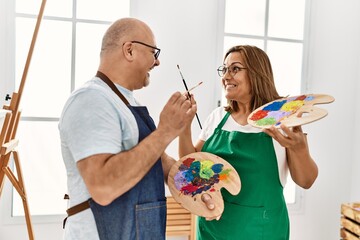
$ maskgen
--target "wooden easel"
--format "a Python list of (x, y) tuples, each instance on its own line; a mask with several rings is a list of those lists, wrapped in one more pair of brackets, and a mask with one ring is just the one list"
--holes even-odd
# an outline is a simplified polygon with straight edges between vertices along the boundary
[[(29, 209), (20, 162), (19, 155), (16, 149), (19, 140), (15, 138), (18, 125), (21, 113), (19, 110), (20, 101), (27, 75), (40, 25), (42, 19), (45, 6), (46, 0), (43, 0), (41, 5), (31, 43), (21, 81), (18, 93), (14, 92), (11, 98), (8, 94), (5, 99), (7, 100), (11, 99), (10, 106), (4, 105), (3, 109), (8, 111), (5, 116), (3, 126), (1, 130), (0, 137), (0, 198), (3, 189), (5, 177), (6, 175), (19, 194), (22, 200), (24, 209), (29, 239), (33, 240), (34, 238)], [(9, 165), (11, 154), (13, 157), (17, 174), (17, 178), (10, 168)]]

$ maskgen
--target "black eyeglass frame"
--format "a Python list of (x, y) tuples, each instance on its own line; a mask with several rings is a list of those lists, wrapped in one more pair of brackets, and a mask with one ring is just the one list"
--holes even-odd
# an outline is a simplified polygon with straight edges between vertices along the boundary
[[(240, 67), (232, 64), (228, 67), (227, 67), (223, 65), (218, 67), (217, 71), (219, 76), (222, 77), (224, 77), (225, 76), (228, 71), (229, 73), (233, 78), (239, 71), (241, 71), (244, 69), (248, 69), (245, 67)], [(235, 72), (231, 70), (228, 68), (233, 67), (231, 66), (239, 68), (241, 70)], [(224, 71), (225, 69), (225, 73)]]
[(139, 41), (131, 41), (131, 43), (137, 43), (145, 46), (156, 50), (154, 54), (155, 60), (157, 60), (159, 56), (161, 49), (158, 48), (147, 44)]

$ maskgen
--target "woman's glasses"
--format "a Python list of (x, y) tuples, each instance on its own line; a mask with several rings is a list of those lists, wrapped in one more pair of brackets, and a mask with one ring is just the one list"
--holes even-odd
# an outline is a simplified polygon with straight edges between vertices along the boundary
[(224, 77), (226, 74), (227, 73), (228, 73), (233, 77), (239, 72), (244, 69), (248, 69), (244, 67), (240, 67), (236, 65), (233, 65), (236, 63), (234, 63), (228, 67), (224, 66), (225, 65), (220, 66), (217, 70), (218, 74), (220, 77)]

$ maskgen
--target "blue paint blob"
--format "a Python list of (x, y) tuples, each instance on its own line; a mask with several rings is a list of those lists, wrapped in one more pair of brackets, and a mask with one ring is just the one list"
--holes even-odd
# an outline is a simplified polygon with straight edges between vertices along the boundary
[(310, 101), (314, 99), (314, 96), (308, 96), (303, 100), (306, 101)]
[(200, 171), (201, 163), (199, 161), (196, 161), (192, 162), (192, 163), (190, 167), (190, 170), (193, 170), (198, 173)]
[(216, 173), (220, 173), (221, 172), (223, 168), (223, 164), (221, 164), (217, 163), (219, 164), (214, 164), (212, 167), (213, 172)]
[(264, 107), (263, 110), (268, 111), (276, 111), (280, 110), (280, 109), (286, 102), (286, 100), (281, 100), (283, 101), (276, 101)]
[(187, 182), (191, 182), (193, 180), (194, 176), (192, 172), (193, 171), (188, 171), (190, 170), (184, 172), (184, 176)]

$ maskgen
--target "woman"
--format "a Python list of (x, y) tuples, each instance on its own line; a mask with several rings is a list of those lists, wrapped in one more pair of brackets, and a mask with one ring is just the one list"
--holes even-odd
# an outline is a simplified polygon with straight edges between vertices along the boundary
[(200, 151), (213, 153), (228, 161), (238, 171), (242, 184), (242, 190), (235, 197), (222, 188), (222, 194), (224, 201), (224, 211), (220, 219), (209, 221), (203, 218), (199, 218), (197, 233), (199, 239), (218, 239), (255, 240), (259, 239), (274, 240), (282, 240), (289, 239), (289, 218), (283, 194), (283, 190), (289, 170), (294, 183), (305, 189), (310, 188), (317, 177), (318, 171), (317, 166), (310, 155), (305, 135), (300, 126), (291, 128), (281, 125), (279, 130), (273, 127), (265, 130), (255, 128), (247, 123), (247, 118), (251, 112), (266, 103), (280, 98), (275, 87), (271, 65), (266, 53), (257, 47), (244, 45), (230, 48), (225, 55), (223, 66), (218, 67), (228, 104), (225, 108), (221, 107), (214, 110), (207, 119), (198, 141), (194, 147), (192, 142), (190, 125), (179, 139), (179, 152), (180, 158), (190, 153)]

